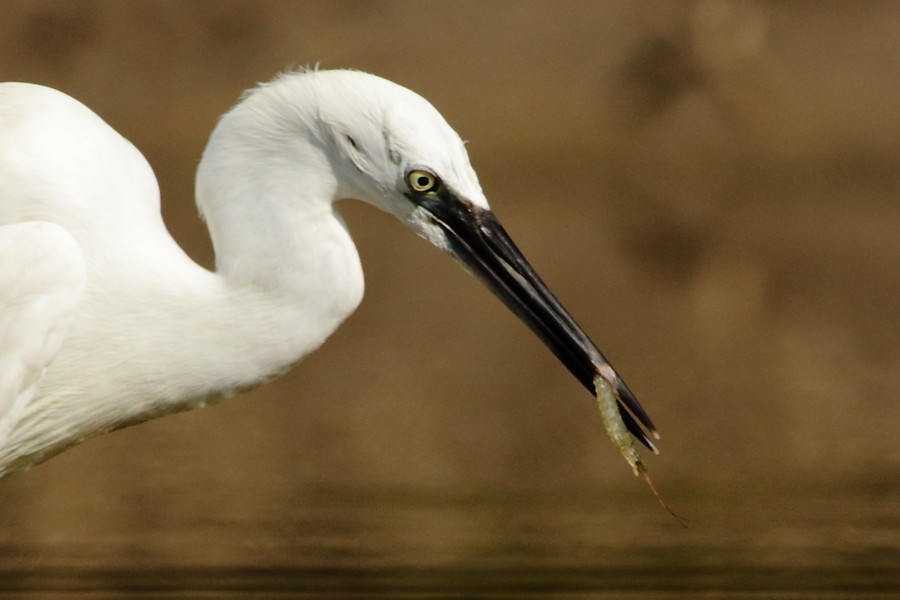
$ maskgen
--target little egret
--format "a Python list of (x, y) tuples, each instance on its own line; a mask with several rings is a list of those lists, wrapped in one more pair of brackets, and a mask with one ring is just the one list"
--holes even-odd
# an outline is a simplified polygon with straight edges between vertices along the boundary
[(627, 432), (652, 449), (653, 423), (615, 371), (528, 264), (490, 210), (460, 138), (430, 103), (404, 87), (362, 72), (309, 70), (280, 76), (250, 91), (217, 123), (198, 167), (196, 201), (210, 231), (216, 257), (215, 273), (195, 264), (172, 239), (161, 218), (158, 183), (142, 154), (88, 108), (60, 91), (25, 83), (0, 83), (0, 477), (32, 466), (92, 436), (166, 414), (206, 405), (270, 380), (319, 347), (363, 299), (363, 276), (356, 248), (335, 204), (340, 199), (358, 199), (391, 213), (425, 239), (459, 260), (532, 329), (581, 383), (600, 399), (607, 431), (635, 470), (642, 469)]

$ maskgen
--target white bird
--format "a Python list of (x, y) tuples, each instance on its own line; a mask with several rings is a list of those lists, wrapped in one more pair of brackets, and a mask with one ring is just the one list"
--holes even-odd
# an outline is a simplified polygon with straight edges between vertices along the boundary
[(137, 149), (81, 103), (54, 89), (23, 83), (0, 83), (0, 477), (31, 466), (91, 436), (169, 413), (200, 407), (271, 379), (320, 346), (363, 299), (363, 275), (356, 249), (335, 204), (340, 199), (360, 199), (392, 214), (431, 243), (456, 257), (528, 324), (584, 386), (594, 393), (594, 377), (602, 377), (615, 392), (626, 427), (636, 438), (652, 448), (647, 433), (656, 434), (651, 421), (615, 371), (533, 271), (491, 212), (460, 138), (431, 104), (411, 91), (373, 75), (351, 71), (306, 71), (281, 76), (246, 93), (238, 104), (221, 118), (210, 139), (197, 172), (196, 198), (216, 250), (215, 273), (196, 264), (178, 246), (162, 223), (158, 186), (149, 164)]

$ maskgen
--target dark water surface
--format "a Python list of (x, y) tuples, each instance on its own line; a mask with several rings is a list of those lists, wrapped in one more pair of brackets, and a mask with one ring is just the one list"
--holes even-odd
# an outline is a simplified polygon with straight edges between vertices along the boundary
[[(362, 490), (331, 490), (284, 498), (284, 505), (271, 507), (271, 519), (252, 522), (210, 515), (188, 527), (174, 514), (173, 523), (126, 539), (84, 540), (80, 543), (3, 546), (0, 595), (33, 598), (131, 597), (162, 598), (320, 598), (635, 598), (724, 597), (793, 598), (894, 597), (900, 589), (900, 498), (872, 490), (787, 490), (768, 490), (764, 498), (753, 490), (725, 498), (680, 498), (692, 521), (685, 530), (641, 496), (469, 493), (374, 492)], [(197, 546), (195, 563), (182, 555), (192, 544)]]

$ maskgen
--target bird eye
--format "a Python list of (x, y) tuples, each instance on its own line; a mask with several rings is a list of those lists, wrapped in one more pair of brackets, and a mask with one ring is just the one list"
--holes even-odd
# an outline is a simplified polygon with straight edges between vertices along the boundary
[(414, 192), (425, 193), (433, 191), (438, 187), (439, 181), (436, 175), (427, 171), (421, 170), (412, 170), (407, 175), (407, 182), (409, 186)]

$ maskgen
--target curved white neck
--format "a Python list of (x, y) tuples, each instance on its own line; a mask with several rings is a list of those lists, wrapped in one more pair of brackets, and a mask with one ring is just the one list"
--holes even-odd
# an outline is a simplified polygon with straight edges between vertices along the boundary
[[(26, 412), (0, 452), (0, 477), (11, 465), (38, 462), (93, 434), (207, 403), (261, 383), (277, 375), (320, 346), (361, 301), (364, 287), (359, 257), (345, 225), (334, 207), (337, 186), (326, 156), (313, 139), (280, 140), (266, 136), (260, 124), (225, 118), (212, 136), (198, 171), (197, 194), (214, 242), (217, 269), (214, 274), (195, 264), (175, 243), (157, 215), (137, 231), (119, 232), (100, 228), (81, 231), (91, 241), (88, 260), (91, 271), (79, 313), (56, 360), (47, 371), (35, 410)], [(137, 152), (135, 163), (150, 177), (149, 168)], [(61, 405), (58, 411), (38, 410), (49, 402)]]

